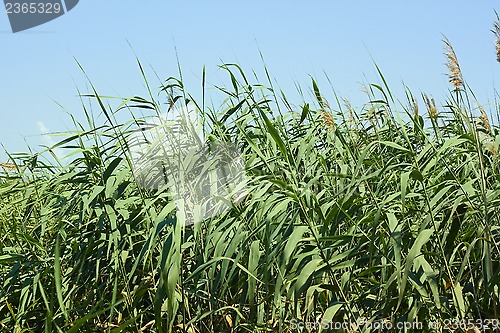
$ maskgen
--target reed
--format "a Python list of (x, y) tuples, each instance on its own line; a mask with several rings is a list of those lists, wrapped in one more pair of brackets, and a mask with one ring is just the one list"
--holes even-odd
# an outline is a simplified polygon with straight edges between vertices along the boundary
[[(382, 75), (383, 86), (374, 83), (367, 90), (367, 104), (356, 110), (345, 100), (346, 109), (331, 107), (313, 79), (310, 98), (298, 109), (257, 78), (251, 80), (238, 65), (222, 65), (232, 85), (210, 90), (227, 98), (219, 108), (193, 98), (179, 79), (170, 79), (149, 94), (158, 100), (137, 97), (121, 100), (113, 112), (105, 106), (106, 101), (89, 82), (94, 93), (89, 96), (104, 118), (89, 113), (87, 104), (81, 104), (88, 123), (75, 123), (75, 130), (42, 153), (12, 156), (14, 164), (0, 164), (7, 172), (0, 175), (0, 330), (7, 332), (298, 332), (325, 330), (298, 328), (300, 323), (382, 322), (445, 323), (455, 320), (498, 318), (496, 307), (500, 292), (500, 210), (500, 165), (498, 155), (499, 129), (480, 107), (477, 118), (468, 102), (474, 94), (466, 88), (452, 44), (444, 40), (452, 90), (442, 105), (424, 93), (421, 98), (428, 111), (418, 110), (418, 100), (409, 93), (406, 101), (396, 101)], [(203, 120), (206, 144), (231, 144), (241, 151), (248, 180), (246, 195), (226, 212), (189, 226), (167, 186), (147, 189), (136, 182), (128, 139), (148, 120), (136, 117), (138, 108), (150, 116), (164, 114), (163, 108), (194, 108)], [(67, 164), (42, 158), (57, 148), (69, 155)], [(481, 141), (471, 117), (480, 120), (489, 139)], [(117, 113), (130, 112), (129, 122), (117, 123)], [(204, 71), (202, 87), (207, 88)]]

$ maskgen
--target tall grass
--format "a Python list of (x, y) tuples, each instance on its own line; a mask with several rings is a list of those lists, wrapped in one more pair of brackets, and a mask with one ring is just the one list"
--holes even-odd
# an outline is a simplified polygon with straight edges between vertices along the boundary
[[(146, 98), (134, 96), (112, 111), (94, 87), (91, 95), (105, 120), (101, 122), (82, 104), (88, 123), (74, 122), (76, 130), (42, 154), (11, 156), (10, 167), (0, 171), (0, 328), (6, 332), (193, 332), (318, 331), (321, 327), (310, 323), (371, 321), (418, 322), (498, 318), (500, 254), (499, 249), (499, 128), (492, 123), (463, 80), (455, 52), (445, 40), (452, 90), (442, 106), (424, 93), (420, 99), (407, 89), (406, 103), (396, 102), (381, 73), (381, 84), (368, 85), (366, 104), (358, 111), (336, 96), (326, 97), (313, 79), (311, 83), (312, 99), (295, 108), (282, 91), (248, 78), (238, 65), (222, 65), (232, 84), (217, 90), (226, 100), (220, 107), (209, 107), (204, 99), (197, 103), (184, 88), (182, 81), (171, 78)], [(186, 225), (167, 188), (145, 189), (136, 185), (127, 139), (144, 119), (134, 116), (139, 108), (154, 116), (164, 114), (163, 104), (170, 108), (181, 108), (194, 104), (201, 114), (209, 140), (236, 145), (243, 154), (249, 179), (247, 196), (226, 213), (194, 225)], [(64, 165), (48, 162), (56, 147), (69, 153), (71, 162)], [(130, 110), (131, 122), (117, 124), (116, 115)], [(369, 332), (368, 326), (351, 327), (347, 330)]]

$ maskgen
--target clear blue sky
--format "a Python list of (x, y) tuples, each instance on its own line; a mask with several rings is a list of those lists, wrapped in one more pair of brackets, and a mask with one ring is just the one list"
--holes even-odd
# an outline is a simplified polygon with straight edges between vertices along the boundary
[(122, 1), (112, 0), (100, 1), (82, 0), (73, 10), (58, 19), (25, 32), (12, 34), (5, 10), (0, 7), (0, 110), (1, 118), (0, 141), (10, 152), (25, 151), (27, 142), (34, 147), (48, 142), (41, 132), (63, 131), (72, 127), (68, 115), (63, 112), (56, 101), (81, 120), (82, 112), (76, 88), (87, 91), (86, 79), (76, 64), (73, 56), (81, 63), (100, 94), (126, 96), (145, 95), (144, 85), (129, 43), (147, 69), (152, 85), (159, 86), (150, 68), (154, 68), (162, 79), (178, 75), (175, 48), (178, 52), (188, 90), (199, 95), (202, 67), (206, 65), (208, 82), (218, 84), (226, 75), (216, 67), (224, 62), (238, 62), (245, 70), (262, 72), (259, 48), (263, 54), (271, 74), (283, 89), (294, 95), (296, 82), (308, 88), (310, 82), (309, 75), (315, 76), (327, 98), (332, 95), (322, 72), (327, 73), (338, 93), (358, 106), (362, 105), (361, 82), (378, 81), (371, 57), (377, 62), (399, 99), (404, 100), (402, 81), (418, 95), (422, 90), (443, 103), (449, 87), (443, 54), (442, 33), (447, 36), (455, 48), (465, 77), (483, 104), (493, 103), (500, 75), (500, 65), (495, 61), (494, 37), (491, 32), (495, 9), (500, 11), (500, 3), (491, 0), (471, 1), (296, 1)]

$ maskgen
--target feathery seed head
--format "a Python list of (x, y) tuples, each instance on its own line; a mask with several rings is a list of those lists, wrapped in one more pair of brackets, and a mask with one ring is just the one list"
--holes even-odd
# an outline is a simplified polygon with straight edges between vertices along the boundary
[(331, 113), (328, 112), (323, 110), (322, 112), (321, 110), (321, 115), (323, 119), (323, 123), (326, 128), (328, 128), (328, 131), (331, 132), (335, 130), (335, 122), (333, 117)]
[(429, 99), (429, 97), (428, 96), (424, 94), (423, 96), (428, 110), (429, 116), (431, 119), (436, 120), (438, 116), (437, 109), (436, 107), (434, 98)]
[(0, 166), (5, 170), (13, 171), (16, 170), (16, 166), (14, 164), (8, 163), (0, 163)]
[(13, 172), (17, 170), (17, 166), (11, 163), (4, 163), (0, 162), (0, 172), (1, 174), (3, 170), (3, 173), (8, 174), (9, 172)]
[(498, 157), (498, 151), (494, 143), (493, 142), (489, 142), (486, 146), (485, 148), (492, 156), (497, 157)]
[(419, 110), (417, 101), (413, 98), (412, 99), (412, 103), (414, 114), (417, 118), (419, 115)]
[(500, 62), (500, 17), (497, 15), (499, 14), (495, 12), (495, 13), (497, 17), (497, 21), (494, 22), (494, 28), (495, 29), (491, 30), (494, 34), (496, 38), (495, 43), (496, 51), (497, 61)]
[(492, 134), (491, 126), (487, 115), (485, 111), (482, 106), (478, 105), (481, 115), (480, 117), (483, 125), (488, 134)]
[(455, 90), (458, 90), (463, 85), (463, 81), (462, 74), (457, 58), (456, 54), (448, 39), (445, 38), (443, 41), (445, 45), (445, 55), (447, 59), (447, 66), (450, 72), (448, 75), (450, 83), (455, 87)]

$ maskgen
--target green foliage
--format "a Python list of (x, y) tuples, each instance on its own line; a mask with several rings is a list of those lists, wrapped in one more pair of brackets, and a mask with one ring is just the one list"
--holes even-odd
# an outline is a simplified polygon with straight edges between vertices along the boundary
[[(200, 111), (211, 141), (230, 142), (242, 149), (249, 180), (247, 197), (230, 211), (199, 224), (184, 226), (167, 189), (146, 190), (135, 185), (127, 143), (131, 124), (145, 119), (116, 124), (115, 113), (139, 108), (159, 115), (161, 102), (136, 96), (125, 101), (112, 113), (92, 86), (94, 99), (107, 120), (97, 125), (84, 106), (89, 124), (74, 123), (78, 130), (44, 153), (49, 155), (56, 147), (72, 153), (72, 162), (48, 163), (38, 155), (11, 156), (18, 169), (3, 172), (0, 187), (0, 329), (10, 332), (135, 332), (153, 330), (160, 332), (219, 332), (290, 331), (292, 320), (307, 322), (372, 320), (419, 322), (450, 319), (497, 318), (500, 276), (499, 217), (500, 184), (498, 150), (499, 130), (475, 115), (469, 100), (473, 93), (464, 89), (452, 91), (446, 105), (429, 110), (431, 118), (422, 118), (411, 93), (401, 115), (386, 84), (369, 86), (367, 104), (356, 112), (348, 105), (330, 106), (314, 80), (311, 92), (315, 99), (293, 108), (284, 95), (258, 83), (251, 83), (237, 65), (224, 65), (233, 86), (218, 89), (227, 99), (219, 109), (207, 107), (202, 100)], [(178, 80), (169, 79), (161, 89), (161, 98), (174, 108), (196, 103)], [(425, 97), (428, 108), (436, 107)]]

